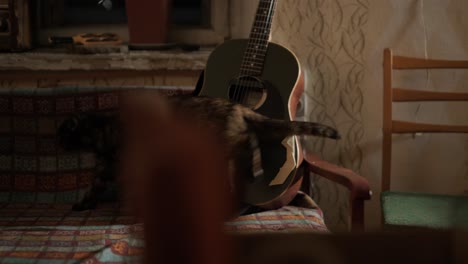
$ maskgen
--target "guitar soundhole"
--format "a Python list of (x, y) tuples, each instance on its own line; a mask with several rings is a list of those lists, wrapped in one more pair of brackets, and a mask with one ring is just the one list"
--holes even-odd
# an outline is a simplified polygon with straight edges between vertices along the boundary
[(249, 76), (245, 76), (232, 80), (229, 89), (229, 96), (230, 100), (244, 105), (253, 109), (257, 109), (265, 102), (267, 93), (264, 83), (259, 79), (255, 77)]

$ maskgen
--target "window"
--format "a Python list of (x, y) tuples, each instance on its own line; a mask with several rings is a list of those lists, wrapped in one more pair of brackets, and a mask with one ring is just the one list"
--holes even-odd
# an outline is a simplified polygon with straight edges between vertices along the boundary
[(98, 24), (123, 24), (127, 22), (127, 19), (125, 9), (125, 0), (104, 0), (99, 2), (96, 0), (63, 0), (63, 11), (57, 16), (63, 16), (61, 25), (75, 25)]
[[(68, 36), (86, 32), (113, 32), (118, 34), (128, 41), (127, 16), (125, 10), (126, 0), (38, 0), (36, 5), (38, 40), (39, 44), (46, 44), (49, 36)], [(227, 37), (229, 37), (229, 0), (172, 0), (171, 21), (171, 27), (169, 33), (169, 40), (175, 42), (181, 42), (205, 45), (212, 45), (221, 43)]]
[[(123, 24), (127, 23), (127, 18), (125, 10), (126, 4), (126, 0), (102, 0), (98, 2), (98, 0), (63, 0), (63, 25), (70, 25), (103, 24)], [(173, 0), (172, 2), (173, 8), (171, 16), (172, 23), (175, 25), (194, 26), (209, 26), (209, 1), (197, 0)]]

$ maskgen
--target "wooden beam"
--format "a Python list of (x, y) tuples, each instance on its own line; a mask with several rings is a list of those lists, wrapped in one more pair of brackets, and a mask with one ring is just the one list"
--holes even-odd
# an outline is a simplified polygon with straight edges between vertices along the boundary
[(425, 91), (421, 91), (409, 89), (399, 88), (393, 88), (393, 102), (400, 102), (423, 101), (468, 101), (468, 93), (446, 92)]
[(197, 77), (201, 74), (201, 70), (123, 70), (120, 69), (116, 70), (68, 70), (64, 71), (46, 70), (12, 70), (0, 71), (0, 80), (5, 80), (18, 81), (28, 79), (34, 79), (38, 80), (45, 79), (60, 79), (60, 80), (100, 78), (133, 78), (155, 76), (174, 76), (193, 77)]
[(392, 141), (392, 85), (392, 51), (389, 49), (384, 49), (384, 75), (383, 82), (384, 86), (383, 95), (383, 135), (382, 158), (382, 173), (381, 190), (382, 192), (390, 190), (391, 165)]
[(428, 69), (445, 68), (449, 69), (458, 68), (468, 68), (468, 60), (446, 60), (424, 59), (411, 57), (399, 56), (393, 56), (393, 69)]
[(456, 125), (443, 125), (429, 124), (410, 122), (394, 120), (392, 123), (392, 129), (393, 133), (420, 133), (424, 132), (429, 133), (468, 133), (468, 126)]

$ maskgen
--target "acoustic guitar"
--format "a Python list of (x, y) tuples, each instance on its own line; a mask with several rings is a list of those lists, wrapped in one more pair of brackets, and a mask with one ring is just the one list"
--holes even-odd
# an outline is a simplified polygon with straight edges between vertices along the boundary
[[(251, 32), (248, 39), (238, 39), (226, 41), (215, 49), (210, 55), (206, 67), (199, 80), (193, 95), (224, 98), (247, 106), (264, 115), (278, 119), (291, 120), (295, 118), (297, 103), (304, 89), (304, 81), (302, 72), (297, 58), (291, 51), (281, 45), (270, 42), (270, 34), (272, 21), (276, 5), (276, 0), (260, 0)], [(243, 201), (249, 204), (269, 209), (281, 207), (292, 200), (300, 187), (303, 175), (298, 170), (302, 160), (302, 152), (296, 136), (273, 144), (260, 144), (264, 174), (253, 179), (245, 179)]]

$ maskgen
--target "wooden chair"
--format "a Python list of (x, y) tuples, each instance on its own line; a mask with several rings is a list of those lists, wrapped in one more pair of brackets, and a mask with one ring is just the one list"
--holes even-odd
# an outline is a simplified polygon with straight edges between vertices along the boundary
[(342, 167), (324, 160), (317, 155), (306, 151), (304, 153), (304, 159), (305, 171), (301, 189), (306, 193), (310, 195), (310, 173), (313, 173), (344, 187), (349, 191), (348, 202), (349, 200), (348, 223), (349, 232), (361, 232), (365, 231), (364, 216), (365, 201), (370, 200), (372, 195), (372, 193), (367, 179), (348, 168)]
[(461, 196), (424, 193), (416, 193), (394, 192), (390, 191), (391, 185), (392, 134), (412, 133), (468, 133), (468, 126), (458, 125), (446, 125), (400, 121), (392, 119), (392, 107), (394, 102), (448, 101), (468, 101), (468, 93), (442, 92), (436, 92), (393, 87), (392, 80), (392, 75), (395, 70), (436, 69), (468, 69), (468, 61), (440, 60), (413, 58), (393, 55), (391, 49), (384, 49), (384, 85), (383, 108), (383, 140), (381, 201), (382, 205), (382, 219), (384, 228), (418, 227), (423, 228), (451, 228), (458, 227), (461, 223), (468, 227), (468, 198)]

